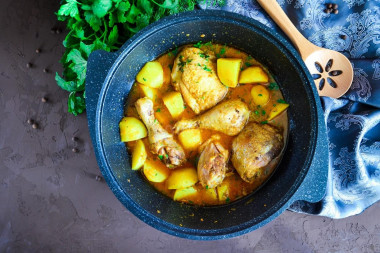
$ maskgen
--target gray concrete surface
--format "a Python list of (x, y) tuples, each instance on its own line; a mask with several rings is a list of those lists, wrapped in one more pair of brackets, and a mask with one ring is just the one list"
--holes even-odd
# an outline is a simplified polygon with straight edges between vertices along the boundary
[[(260, 252), (380, 252), (380, 203), (377, 203), (359, 215), (341, 220), (333, 220), (325, 218), (286, 212), (273, 222), (258, 230), (236, 238), (220, 241), (192, 241), (173, 237), (153, 229), (136, 218), (120, 204), (104, 182), (95, 180), (96, 175), (100, 173), (95, 160), (88, 133), (85, 115), (77, 117), (67, 114), (66, 93), (55, 85), (53, 72), (62, 70), (58, 61), (63, 51), (61, 44), (65, 34), (51, 34), (50, 29), (55, 26), (64, 26), (56, 22), (54, 13), (57, 9), (59, 1), (39, 0), (2, 0), (0, 10), (0, 204), (0, 252)], [(29, 117), (36, 120), (40, 129), (35, 130), (26, 122)], [(48, 96), (49, 103), (41, 103), (41, 96)], [(30, 61), (35, 65), (29, 70), (25, 64)], [(71, 140), (74, 135), (79, 137), (80, 141), (76, 143)], [(76, 146), (80, 152), (75, 154), (70, 150)], [(43, 73), (43, 68), (49, 68), (50, 74)], [(35, 53), (36, 48), (42, 48), (40, 55)]]

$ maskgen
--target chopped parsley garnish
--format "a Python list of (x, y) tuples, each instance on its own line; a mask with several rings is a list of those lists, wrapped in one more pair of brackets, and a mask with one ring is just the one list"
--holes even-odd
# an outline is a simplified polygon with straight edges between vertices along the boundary
[(148, 81), (144, 78), (143, 76), (143, 80), (146, 81)]
[(247, 58), (247, 60), (249, 60), (254, 59), (249, 55)]
[(207, 62), (208, 60), (208, 59), (210, 56), (204, 53), (199, 53), (200, 57), (206, 59)]
[(262, 115), (265, 115), (266, 113), (265, 109), (264, 111), (263, 109), (261, 112)]
[(266, 120), (264, 121), (262, 121), (261, 124), (267, 124), (269, 122)]
[(205, 189), (209, 189), (208, 185), (206, 185)]
[(260, 95), (260, 97), (264, 95), (260, 94), (258, 94), (259, 97)]
[(219, 58), (221, 58), (224, 54), (225, 56), (226, 50), (223, 46), (220, 51), (216, 56)]
[(244, 64), (248, 67), (252, 66), (252, 64), (248, 62), (247, 62)]
[(253, 112), (257, 115), (259, 115), (259, 111), (257, 110), (256, 110)]
[(270, 90), (278, 90), (279, 88), (277, 84), (275, 83), (270, 83), (268, 87)]
[(203, 45), (206, 46), (212, 46), (212, 42), (210, 41), (208, 42), (207, 42)]
[(209, 68), (205, 65), (204, 64), (203, 69), (206, 71), (211, 72), (211, 69)]
[(226, 199), (226, 203), (229, 203), (230, 202), (230, 198), (228, 196)]
[(286, 101), (282, 99), (278, 99), (277, 102), (279, 103), (286, 104)]
[(197, 42), (197, 43), (193, 45), (194, 47), (199, 48), (202, 46), (202, 41), (201, 41)]
[(157, 112), (161, 112), (161, 109), (159, 108), (155, 111)]
[(175, 48), (174, 50), (168, 53), (168, 56), (173, 57), (171, 56), (175, 57), (178, 53), (178, 48)]
[(163, 155), (158, 155), (159, 159), (162, 160), (163, 160)]

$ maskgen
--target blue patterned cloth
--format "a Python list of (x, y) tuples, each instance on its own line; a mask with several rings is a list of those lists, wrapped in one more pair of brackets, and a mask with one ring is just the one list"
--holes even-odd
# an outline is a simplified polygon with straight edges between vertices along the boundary
[[(291, 206), (290, 210), (300, 212), (336, 218), (342, 218), (360, 213), (368, 207), (380, 199), (380, 38), (380, 0), (278, 0), (278, 2), (302, 34), (316, 45), (338, 51), (346, 55), (350, 60), (354, 69), (354, 78), (351, 89), (341, 99), (322, 98), (322, 102), (325, 113), (325, 119), (329, 140), (329, 175), (326, 195), (319, 203), (313, 203), (298, 201)], [(252, 18), (278, 31), (280, 30), (255, 0), (227, 0), (223, 10), (239, 13)], [(327, 3), (338, 4), (339, 14), (323, 13)], [(201, 5), (201, 8), (220, 9), (212, 6)]]

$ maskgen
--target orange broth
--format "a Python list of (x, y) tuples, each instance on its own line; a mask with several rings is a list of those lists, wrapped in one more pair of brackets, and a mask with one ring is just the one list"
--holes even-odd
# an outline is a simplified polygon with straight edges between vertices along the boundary
[[(197, 190), (196, 194), (180, 201), (197, 205), (216, 205), (225, 204), (236, 200), (252, 192), (265, 182), (276, 167), (279, 160), (277, 157), (267, 167), (265, 172), (251, 184), (243, 181), (235, 170), (227, 174), (223, 182), (228, 186), (228, 196), (223, 198), (219, 196), (217, 189), (206, 189), (199, 182), (194, 186)], [(175, 91), (171, 84), (171, 68), (176, 57), (175, 51), (181, 52), (181, 48), (165, 54), (159, 57), (156, 61), (160, 62), (164, 71), (164, 85), (158, 90), (159, 96), (154, 103), (154, 109), (156, 118), (167, 131), (174, 135), (175, 140), (179, 143), (178, 136), (174, 134), (173, 129), (174, 125), (178, 120), (192, 118), (197, 115), (187, 106), (181, 116), (174, 120), (165, 106), (161, 98), (166, 92)], [(272, 89), (267, 88), (270, 93), (270, 101), (264, 106), (257, 106), (253, 103), (250, 90), (255, 84), (238, 85), (236, 88), (230, 88), (226, 96), (222, 101), (231, 99), (238, 98), (247, 104), (250, 110), (250, 121), (260, 122), (264, 123), (273, 107), (277, 104), (279, 99), (284, 99), (276, 84)], [(207, 43), (200, 46), (203, 51), (213, 51), (217, 57), (235, 58), (239, 58), (243, 59), (241, 71), (250, 66), (260, 66), (266, 71), (269, 77), (269, 84), (263, 84), (267, 86), (271, 83), (275, 83), (275, 81), (267, 69), (249, 55), (234, 48), (224, 45)], [(140, 98), (144, 96), (137, 82), (131, 88), (124, 115), (139, 118), (139, 116), (135, 108), (134, 103)], [(220, 143), (231, 153), (232, 142), (235, 136), (228, 136), (217, 131), (201, 129), (202, 140), (205, 141), (213, 134), (217, 134), (221, 136)], [(288, 120), (287, 113), (285, 112), (268, 123), (283, 129), (284, 143), (286, 142), (288, 127)], [(196, 163), (199, 156), (198, 151), (193, 151), (189, 152), (185, 150), (188, 161), (183, 165), (177, 168), (191, 167), (196, 168)], [(159, 191), (171, 198), (173, 198), (175, 190), (171, 190), (167, 188), (166, 181), (159, 183), (150, 182), (146, 180), (151, 184)], [(158, 163), (162, 163), (158, 157), (150, 152), (148, 152), (147, 160), (153, 160)], [(129, 152), (131, 153), (135, 145), (136, 141), (126, 143)], [(143, 139), (146, 150), (149, 151), (149, 143), (147, 137)], [(231, 161), (228, 167), (232, 167)]]

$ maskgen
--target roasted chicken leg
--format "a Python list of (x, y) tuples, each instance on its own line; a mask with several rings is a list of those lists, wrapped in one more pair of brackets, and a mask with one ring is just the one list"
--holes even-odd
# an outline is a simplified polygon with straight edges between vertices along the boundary
[(236, 170), (244, 181), (251, 183), (257, 178), (261, 176), (264, 169), (272, 160), (280, 154), (283, 147), (283, 137), (279, 129), (267, 124), (264, 125), (253, 122), (248, 124), (238, 136), (233, 140), (232, 147), (232, 154), (231, 161)]
[(224, 179), (226, 174), (228, 158), (229, 154), (228, 150), (223, 147), (218, 141), (219, 138), (220, 140), (220, 136), (213, 136), (201, 146), (201, 154), (199, 159), (197, 168), (198, 176), (200, 183), (205, 187), (210, 188), (214, 188), (221, 184)]
[(205, 52), (198, 48), (192, 47), (187, 47), (180, 52), (174, 62), (172, 73), (172, 79), (174, 88), (181, 93), (187, 105), (197, 114), (212, 107), (221, 101), (225, 96), (227, 94), (228, 88), (221, 83), (217, 75), (216, 68), (216, 58), (213, 52)]
[(216, 106), (205, 113), (197, 117), (190, 119), (184, 119), (177, 122), (174, 127), (176, 134), (186, 129), (198, 128), (207, 129), (218, 131), (228, 135), (232, 136), (236, 135), (243, 129), (247, 122), (249, 117), (249, 109), (245, 103), (238, 99), (234, 99), (222, 103)]
[(174, 140), (172, 135), (166, 131), (156, 119), (154, 115), (153, 102), (149, 98), (145, 97), (136, 101), (135, 105), (138, 113), (141, 118), (147, 127), (150, 146), (152, 152), (158, 155), (163, 160), (167, 167), (174, 168), (182, 164), (186, 161), (185, 153), (182, 147)]

